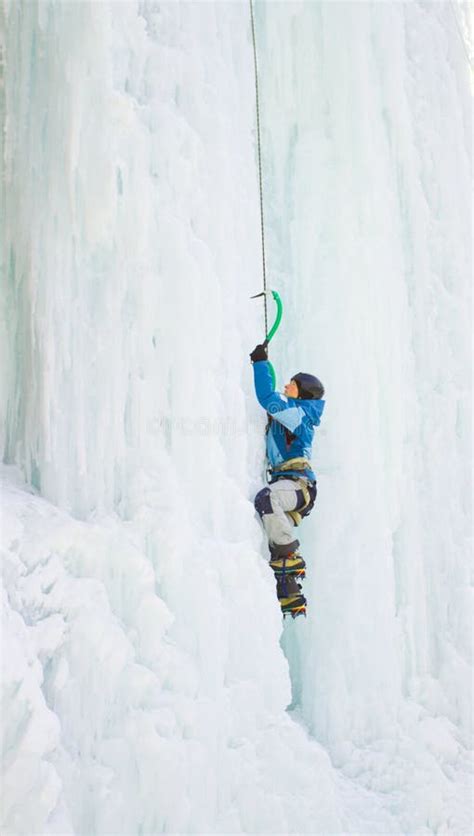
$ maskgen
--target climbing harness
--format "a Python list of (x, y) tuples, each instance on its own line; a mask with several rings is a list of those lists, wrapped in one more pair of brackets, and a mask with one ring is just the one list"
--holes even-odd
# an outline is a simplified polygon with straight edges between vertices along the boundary
[(313, 507), (314, 501), (311, 496), (309, 489), (306, 485), (302, 485), (300, 489), (303, 495), (304, 503), (298, 510), (289, 511), (288, 513), (293, 520), (295, 526), (298, 526), (301, 522), (304, 516), (311, 510), (309, 506)]
[(306, 458), (302, 457), (297, 457), (290, 459), (286, 460), (277, 466), (272, 467), (272, 474), (278, 472), (282, 472), (290, 470), (299, 470), (303, 471), (307, 469), (311, 469), (311, 464)]
[(301, 486), (297, 489), (301, 491), (303, 503), (295, 510), (286, 512), (293, 520), (295, 526), (299, 525), (304, 517), (308, 515), (312, 509), (316, 500), (317, 490), (315, 482), (307, 482), (304, 478), (285, 473), (288, 471), (304, 471), (311, 468), (311, 464), (305, 457), (298, 457), (289, 459), (276, 466), (269, 468), (268, 473), (271, 478), (271, 482), (283, 477), (297, 481), (301, 481)]

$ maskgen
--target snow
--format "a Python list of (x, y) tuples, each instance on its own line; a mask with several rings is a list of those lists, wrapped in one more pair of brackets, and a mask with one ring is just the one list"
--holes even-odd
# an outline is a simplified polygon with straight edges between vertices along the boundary
[(253, 498), (262, 485), (264, 416), (254, 397), (248, 353), (262, 337), (262, 303), (248, 298), (261, 290), (253, 64), (247, 2), (3, 3), (2, 177), (3, 272), (0, 398), (2, 514), (2, 831), (9, 834), (268, 833), (470, 833), (471, 816), (472, 604), (470, 595), (471, 475), (470, 231), (471, 221), (471, 80), (461, 33), (469, 31), (469, 6), (431, 3), (255, 3), (260, 79), (268, 273), (285, 304), (283, 323), (270, 348), (280, 388), (297, 370), (316, 373), (326, 385), (327, 405), (313, 451), (319, 491), (315, 510), (298, 532), (307, 564), (308, 618), (282, 623)]

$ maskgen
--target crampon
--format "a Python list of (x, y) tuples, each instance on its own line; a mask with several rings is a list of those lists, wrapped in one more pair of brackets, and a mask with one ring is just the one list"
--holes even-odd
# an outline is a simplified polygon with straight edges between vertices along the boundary
[(305, 597), (301, 594), (301, 586), (297, 581), (295, 574), (284, 575), (277, 577), (277, 595), (284, 618), (289, 613), (294, 619), (299, 615), (306, 615), (306, 606), (307, 602)]
[(306, 618), (306, 599), (301, 594), (295, 598), (282, 599), (279, 601), (284, 619), (287, 615), (291, 615), (293, 619), (300, 615), (304, 615)]

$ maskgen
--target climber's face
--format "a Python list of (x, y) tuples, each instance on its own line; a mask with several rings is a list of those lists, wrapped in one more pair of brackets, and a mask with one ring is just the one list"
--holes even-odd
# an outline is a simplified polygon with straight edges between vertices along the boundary
[(298, 398), (298, 388), (296, 382), (292, 379), (289, 383), (285, 385), (284, 390), (284, 394), (289, 398)]

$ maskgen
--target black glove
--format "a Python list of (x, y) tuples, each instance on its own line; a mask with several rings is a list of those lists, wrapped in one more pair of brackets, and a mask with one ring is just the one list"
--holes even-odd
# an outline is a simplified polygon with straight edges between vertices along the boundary
[(264, 343), (256, 346), (250, 355), (250, 360), (251, 358), (252, 363), (260, 361), (266, 361), (268, 358), (268, 347), (266, 343)]

